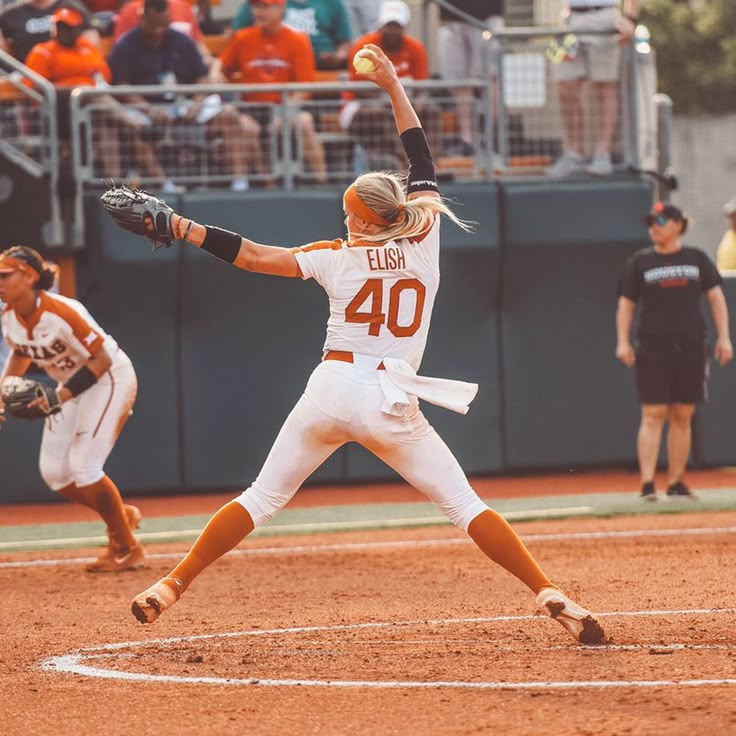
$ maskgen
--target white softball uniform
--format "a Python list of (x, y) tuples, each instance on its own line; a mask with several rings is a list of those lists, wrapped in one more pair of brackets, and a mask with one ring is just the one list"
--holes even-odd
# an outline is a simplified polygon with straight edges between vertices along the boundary
[(46, 422), (41, 445), (39, 465), (42, 477), (52, 490), (59, 490), (73, 483), (80, 487), (94, 484), (104, 476), (103, 467), (134, 404), (137, 391), (137, 380), (131, 361), (111, 336), (105, 333), (82, 304), (73, 299), (42, 291), (38, 295), (36, 312), (26, 321), (10, 307), (3, 309), (2, 330), (9, 347), (16, 354), (30, 358), (54, 380), (63, 384), (94, 355), (104, 347), (112, 359), (112, 366), (93, 386), (62, 405), (61, 412)]
[(437, 504), (454, 524), (466, 531), (471, 520), (488, 508), (471, 488), (457, 460), (419, 410), (419, 397), (465, 414), (478, 385), (416, 375), (425, 349), (433, 305), (439, 284), (439, 217), (422, 239), (391, 241), (382, 245), (338, 240), (310, 244), (293, 250), (305, 279), (314, 278), (328, 293), (330, 309), (324, 352), (325, 360), (313, 371), (303, 395), (286, 420), (256, 481), (236, 499), (250, 514), (256, 526), (262, 525), (286, 504), (310, 474), (342, 445), (353, 440), (367, 448)]

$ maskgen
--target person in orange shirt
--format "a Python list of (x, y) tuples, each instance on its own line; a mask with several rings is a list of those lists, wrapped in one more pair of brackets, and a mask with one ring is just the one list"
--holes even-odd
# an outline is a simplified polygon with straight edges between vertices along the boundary
[[(400, 0), (390, 0), (381, 4), (378, 17), (379, 30), (360, 36), (355, 42), (349, 54), (349, 81), (358, 81), (352, 61), (356, 53), (369, 43), (380, 47), (392, 62), (400, 79), (425, 80), (429, 77), (427, 53), (421, 41), (407, 34), (405, 30), (410, 21), (410, 10), (408, 5)], [(359, 102), (355, 92), (344, 92), (343, 97), (346, 102), (340, 117), (341, 126), (357, 138), (366, 152), (370, 168), (405, 169), (407, 164), (405, 155), (395, 139), (392, 112), (383, 101), (372, 103), (371, 98), (375, 99), (375, 92), (361, 93)], [(432, 150), (437, 151), (441, 149), (440, 114), (438, 108), (419, 95), (412, 101), (420, 118)]]
[(95, 86), (99, 78), (109, 83), (111, 79), (110, 70), (101, 52), (87, 39), (82, 36), (85, 20), (81, 13), (72, 8), (62, 8), (53, 13), (52, 20), (51, 40), (34, 45), (25, 61), (27, 66), (59, 87)]
[[(316, 80), (315, 60), (309, 37), (284, 25), (285, 0), (251, 0), (255, 25), (238, 31), (220, 55), (219, 62), (222, 73), (231, 80), (238, 73), (240, 82), (250, 84), (308, 83)], [(277, 92), (245, 93), (245, 103), (261, 103), (257, 106), (251, 105), (243, 116), (249, 160), (253, 169), (264, 175), (268, 174), (261, 145), (261, 131), (269, 125), (280, 127), (281, 120), (272, 116), (273, 106), (281, 103), (281, 93)], [(310, 111), (301, 108), (293, 122), (295, 130), (302, 139), (305, 159), (317, 183), (325, 183), (327, 178), (324, 148), (317, 134), (314, 116)], [(308, 99), (307, 93), (291, 93), (290, 100), (300, 103)]]
[[(71, 92), (78, 86), (103, 86), (111, 82), (111, 72), (100, 50), (88, 39), (82, 35), (85, 27), (85, 17), (75, 8), (64, 7), (54, 12), (52, 20), (51, 40), (37, 44), (30, 51), (25, 62), (30, 69), (52, 82), (57, 89), (57, 110), (59, 134), (64, 141), (69, 141), (71, 136), (69, 103)], [(105, 95), (95, 98), (95, 104), (107, 108), (94, 114), (95, 146), (103, 177), (117, 179), (122, 176), (122, 163), (120, 133), (122, 128), (136, 141), (133, 147), (145, 171), (151, 170), (149, 157), (153, 155), (149, 145), (140, 140), (139, 125), (126, 117), (124, 108), (111, 96)]]

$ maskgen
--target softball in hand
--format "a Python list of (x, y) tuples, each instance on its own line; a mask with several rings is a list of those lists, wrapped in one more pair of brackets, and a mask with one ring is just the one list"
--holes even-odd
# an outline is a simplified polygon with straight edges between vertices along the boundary
[(357, 73), (369, 73), (375, 71), (376, 67), (375, 63), (371, 58), (370, 52), (366, 50), (360, 50), (355, 55), (353, 59), (353, 67)]

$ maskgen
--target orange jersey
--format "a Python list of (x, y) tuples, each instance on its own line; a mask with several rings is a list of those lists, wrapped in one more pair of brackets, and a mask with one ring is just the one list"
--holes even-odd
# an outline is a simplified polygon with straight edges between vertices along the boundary
[(94, 75), (99, 73), (107, 82), (111, 82), (111, 72), (101, 52), (88, 40), (82, 36), (73, 48), (68, 48), (61, 45), (55, 40), (45, 41), (34, 46), (26, 59), (25, 63), (29, 68), (50, 81), (56, 86), (73, 87), (85, 85), (94, 86), (95, 82)]
[(81, 303), (73, 299), (42, 291), (38, 295), (36, 310), (27, 321), (8, 306), (4, 308), (2, 316), (2, 333), (10, 349), (18, 355), (30, 358), (54, 380), (64, 382), (102, 348), (106, 348), (114, 363), (117, 355), (122, 354), (113, 338), (104, 332)]
[[(239, 71), (243, 83), (252, 84), (275, 84), (299, 82), (314, 82), (316, 78), (316, 70), (314, 56), (309, 37), (303, 33), (283, 25), (275, 35), (264, 35), (260, 27), (249, 27), (238, 31), (220, 56), (223, 71), (227, 76)], [(279, 92), (245, 93), (244, 100), (251, 102), (278, 103), (281, 101)]]
[[(382, 35), (379, 30), (365, 35), (356, 40), (349, 53), (348, 61), (349, 79), (354, 82), (360, 79), (356, 73), (352, 63), (355, 54), (367, 44), (373, 44), (380, 47), (395, 66), (399, 78), (409, 78), (415, 80), (424, 80), (429, 78), (429, 71), (427, 55), (425, 47), (419, 40), (404, 34), (401, 48), (395, 52), (389, 52), (382, 44)], [(355, 94), (347, 91), (344, 95), (344, 99), (355, 99)]]

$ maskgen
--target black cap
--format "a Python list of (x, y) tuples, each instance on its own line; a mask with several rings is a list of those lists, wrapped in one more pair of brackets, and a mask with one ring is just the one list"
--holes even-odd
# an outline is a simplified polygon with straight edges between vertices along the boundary
[(670, 220), (682, 222), (688, 220), (680, 208), (670, 203), (660, 201), (654, 204), (651, 211), (644, 219), (646, 224), (650, 225), (654, 223), (655, 219), (660, 216)]

